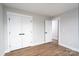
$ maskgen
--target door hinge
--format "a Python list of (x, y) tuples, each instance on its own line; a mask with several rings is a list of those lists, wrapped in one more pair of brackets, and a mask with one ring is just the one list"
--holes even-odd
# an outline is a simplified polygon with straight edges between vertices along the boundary
[(10, 23), (10, 19), (9, 17), (9, 21)]

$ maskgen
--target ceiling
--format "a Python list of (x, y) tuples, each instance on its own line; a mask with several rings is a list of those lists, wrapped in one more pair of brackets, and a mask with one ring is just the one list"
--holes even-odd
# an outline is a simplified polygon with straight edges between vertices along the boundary
[(78, 4), (76, 3), (6, 3), (3, 5), (13, 8), (18, 8), (16, 9), (26, 10), (26, 11), (38, 14), (48, 16), (55, 16), (63, 13), (71, 9), (78, 7)]

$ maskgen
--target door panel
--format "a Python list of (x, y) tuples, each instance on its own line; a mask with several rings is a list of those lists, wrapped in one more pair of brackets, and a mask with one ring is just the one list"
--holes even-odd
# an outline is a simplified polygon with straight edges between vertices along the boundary
[(32, 42), (32, 17), (23, 16), (22, 19), (22, 31), (24, 34), (22, 38), (23, 40), (23, 47), (31, 46)]
[(49, 42), (52, 41), (52, 20), (45, 20), (45, 42)]
[(9, 22), (9, 46), (10, 50), (13, 50), (18, 49), (22, 47), (22, 42), (21, 44), (22, 40), (20, 36), (19, 35), (19, 34), (21, 31), (21, 23), (20, 25), (21, 20), (20, 17), (19, 17), (16, 15), (11, 15), (10, 13), (9, 17), (10, 15), (9, 19), (10, 17)]

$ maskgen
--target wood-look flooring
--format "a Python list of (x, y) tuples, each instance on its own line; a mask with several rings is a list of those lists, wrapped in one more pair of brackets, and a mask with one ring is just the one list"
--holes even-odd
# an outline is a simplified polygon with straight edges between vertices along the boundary
[(12, 51), (8, 53), (5, 54), (5, 56), (79, 56), (79, 52), (74, 51), (64, 47), (60, 46), (55, 42), (51, 42), (47, 43), (36, 46), (25, 48), (20, 49), (18, 50)]

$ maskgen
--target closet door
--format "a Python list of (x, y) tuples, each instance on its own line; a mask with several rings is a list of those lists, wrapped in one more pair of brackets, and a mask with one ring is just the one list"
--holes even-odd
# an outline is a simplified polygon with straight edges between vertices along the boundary
[(32, 17), (28, 16), (22, 16), (21, 20), (22, 18), (22, 32), (24, 35), (22, 37), (23, 43), (23, 47), (27, 47), (32, 45)]
[(7, 14), (8, 18), (7, 16), (8, 20), (8, 44), (9, 42), (8, 47), (9, 51), (10, 51), (22, 48), (27, 47), (32, 45), (32, 17), (30, 16), (24, 15), (13, 13), (9, 13)]
[(52, 20), (45, 20), (45, 42), (51, 42), (52, 40)]
[(9, 41), (8, 39), (8, 45), (9, 51), (10, 51), (22, 48), (22, 39), (20, 34), (21, 32), (21, 17), (17, 15), (9, 13), (8, 16), (8, 37)]

